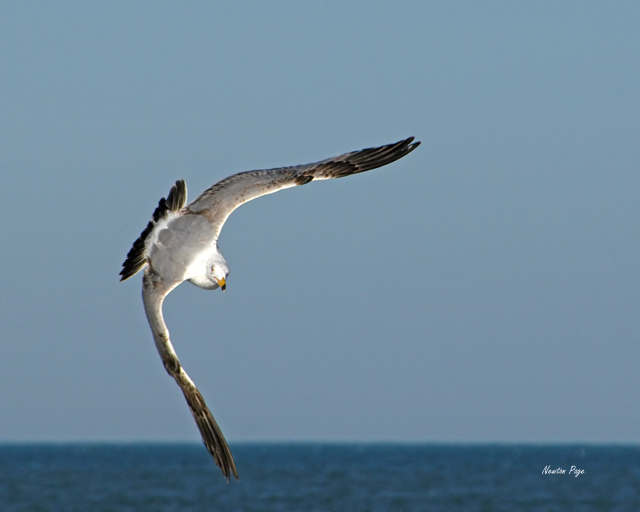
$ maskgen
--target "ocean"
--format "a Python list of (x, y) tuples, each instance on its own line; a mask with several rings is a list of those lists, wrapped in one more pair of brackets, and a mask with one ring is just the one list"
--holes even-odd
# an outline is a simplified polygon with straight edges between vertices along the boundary
[(344, 444), (294, 443), (290, 444), (230, 443), (241, 479), (227, 484), (202, 445), (190, 444), (0, 444), (0, 511), (344, 511), (640, 511), (640, 446), (557, 445)]

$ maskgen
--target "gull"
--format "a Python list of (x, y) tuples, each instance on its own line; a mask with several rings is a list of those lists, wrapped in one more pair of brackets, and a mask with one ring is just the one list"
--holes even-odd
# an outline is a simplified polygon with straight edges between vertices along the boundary
[(213, 185), (186, 206), (187, 192), (185, 180), (179, 180), (172, 186), (167, 197), (161, 199), (148, 224), (129, 252), (120, 272), (121, 282), (129, 279), (144, 268), (142, 291), (144, 308), (156, 347), (166, 371), (176, 382), (182, 391), (200, 432), (203, 443), (228, 482), (232, 473), (238, 480), (238, 474), (233, 457), (221, 430), (201, 394), (182, 366), (173, 347), (162, 313), (163, 301), (172, 290), (185, 281), (207, 290), (225, 289), (229, 268), (218, 247), (218, 238), (225, 221), (234, 210), (250, 200), (288, 188), (307, 184), (313, 181), (339, 178), (371, 170), (392, 163), (414, 150), (420, 144), (411, 137), (396, 143), (352, 152), (310, 164), (244, 172), (232, 175)]

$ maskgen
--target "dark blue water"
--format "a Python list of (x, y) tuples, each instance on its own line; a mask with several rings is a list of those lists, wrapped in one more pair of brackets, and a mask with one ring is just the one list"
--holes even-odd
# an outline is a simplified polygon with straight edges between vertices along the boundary
[[(231, 444), (241, 479), (227, 484), (202, 446), (137, 444), (129, 445), (32, 445), (0, 445), (0, 511), (322, 511), (640, 511), (640, 447), (574, 446), (333, 444)], [(566, 474), (542, 474), (546, 466), (565, 469)], [(585, 471), (576, 478), (572, 466)]]

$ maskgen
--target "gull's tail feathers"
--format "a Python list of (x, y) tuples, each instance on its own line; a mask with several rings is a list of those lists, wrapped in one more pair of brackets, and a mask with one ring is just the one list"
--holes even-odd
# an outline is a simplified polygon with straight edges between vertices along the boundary
[(135, 241), (124, 262), (120, 274), (121, 278), (120, 281), (125, 281), (141, 270), (146, 265), (147, 259), (145, 248), (146, 241), (149, 236), (158, 222), (166, 217), (169, 211), (176, 212), (183, 208), (186, 202), (187, 196), (187, 190), (185, 180), (178, 180), (172, 187), (166, 199), (161, 198), (154, 212), (151, 220), (141, 234), (139, 238)]

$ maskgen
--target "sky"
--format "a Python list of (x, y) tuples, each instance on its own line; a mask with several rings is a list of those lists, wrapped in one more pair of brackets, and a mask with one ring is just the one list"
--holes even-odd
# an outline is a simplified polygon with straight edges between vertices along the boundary
[(142, 309), (140, 275), (119, 284), (121, 262), (174, 181), (185, 178), (191, 199), (210, 185), (235, 172), (313, 162), (345, 152), (416, 136), (422, 146), (402, 160), (372, 172), (286, 190), (251, 202), (232, 213), (218, 242), (231, 270), (225, 294), (183, 284), (165, 300), (165, 318), (181, 362), (202, 392), (229, 441), (571, 442), (640, 443), (640, 314), (640, 65), (640, 4), (636, 2), (192, 2), (0, 2), (0, 183), (1, 187), (0, 386), (0, 441), (199, 441), (199, 435), (178, 387), (164, 371)]

